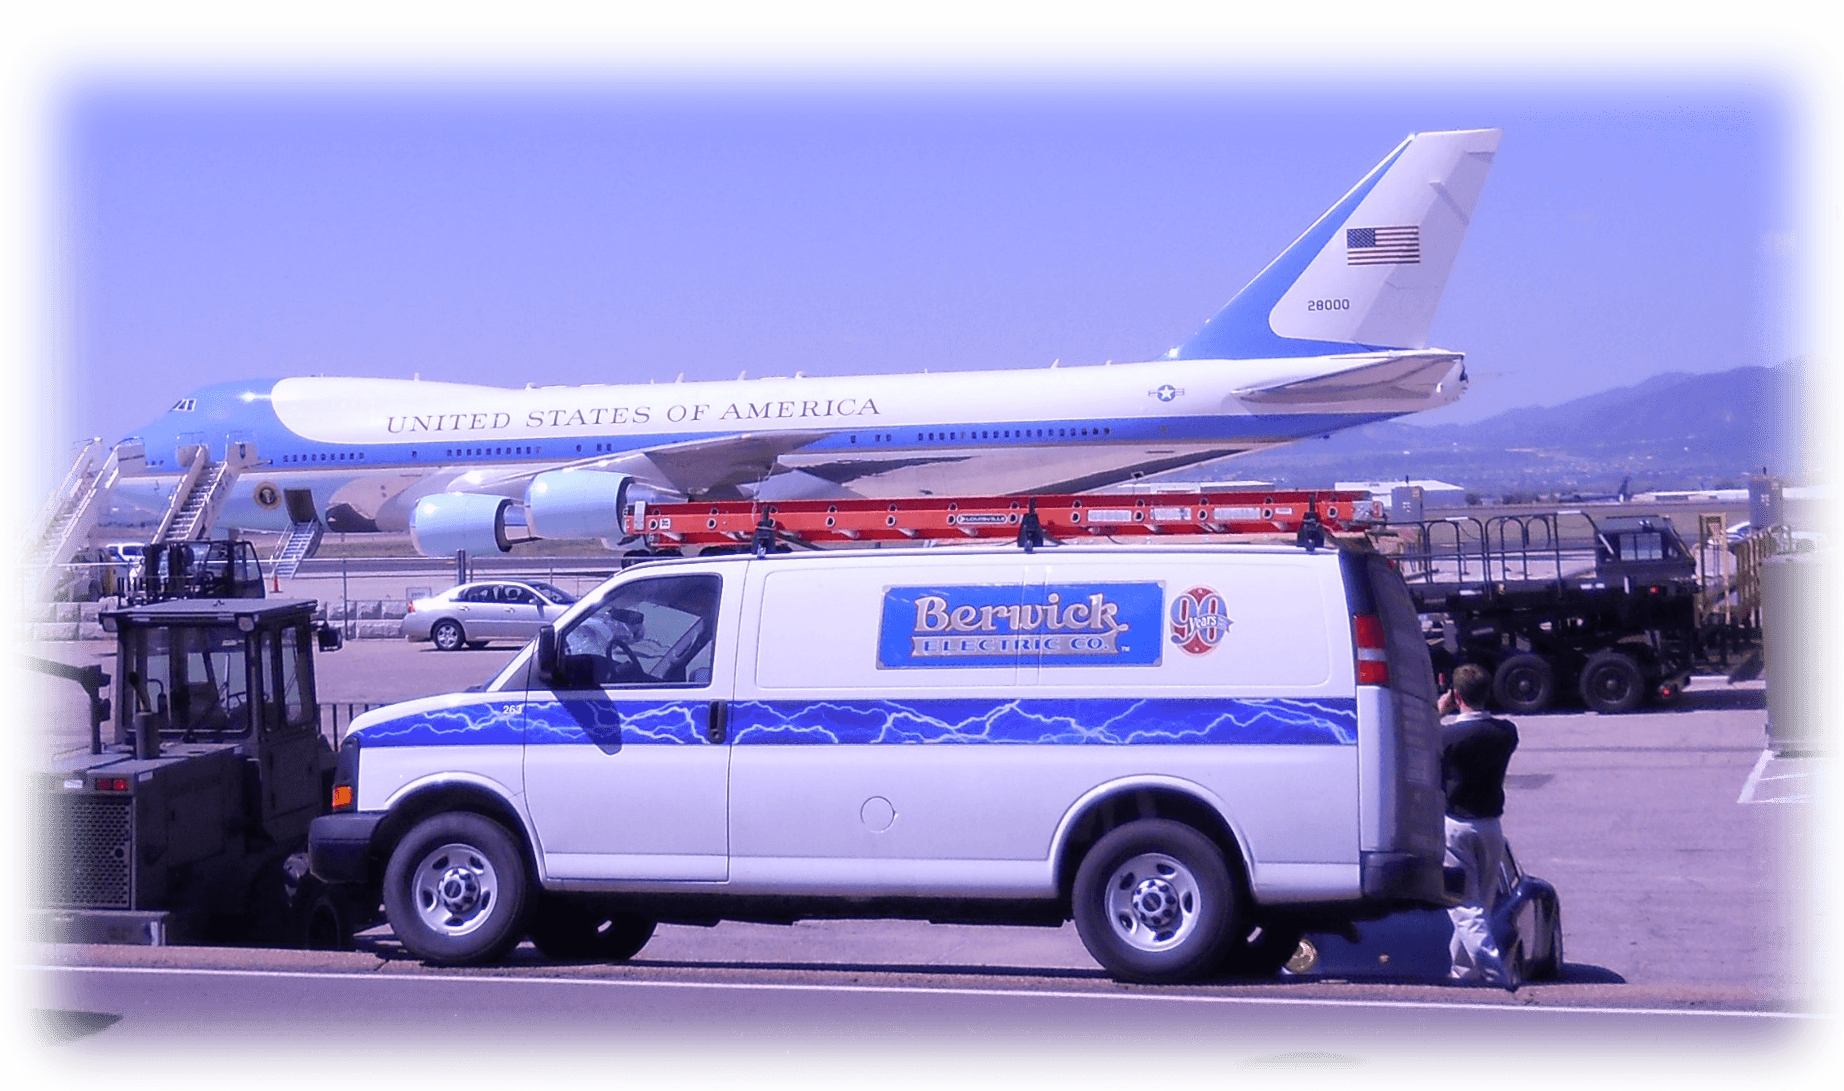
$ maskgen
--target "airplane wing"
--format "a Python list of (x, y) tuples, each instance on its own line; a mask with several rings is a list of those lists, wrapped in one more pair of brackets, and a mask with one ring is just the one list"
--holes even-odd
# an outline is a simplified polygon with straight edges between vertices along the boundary
[(1387, 401), (1406, 398), (1424, 403), (1463, 359), (1462, 354), (1447, 352), (1419, 352), (1406, 354), (1394, 354), (1340, 371), (1298, 381), (1237, 391), (1234, 396), (1249, 404), (1282, 406)]
[(741, 486), (760, 482), (769, 476), (779, 457), (826, 436), (824, 432), (744, 434), (690, 441), (605, 457), (582, 466), (631, 475), (638, 481), (668, 492), (712, 498), (741, 498)]
[(622, 474), (663, 493), (719, 499), (742, 497), (740, 486), (761, 481), (769, 475), (777, 458), (828, 435), (820, 432), (780, 432), (722, 436), (693, 440), (635, 451), (614, 452), (566, 462), (508, 467), (501, 471), (468, 471), (437, 486), (451, 491), (490, 493), (521, 499), (532, 479), (542, 473), (563, 470), (593, 470)]

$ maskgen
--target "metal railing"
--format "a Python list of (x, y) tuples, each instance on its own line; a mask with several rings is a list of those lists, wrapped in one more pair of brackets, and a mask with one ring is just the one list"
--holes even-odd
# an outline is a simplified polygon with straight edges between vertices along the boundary
[[(1400, 570), (1410, 585), (1487, 584), (1558, 580), (1594, 565), (1596, 533), (1592, 521), (1576, 512), (1503, 515), (1482, 519), (1466, 515), (1397, 527), (1401, 545), (1395, 556)], [(1579, 517), (1571, 523), (1564, 516)]]
[(322, 731), (336, 747), (341, 742), (353, 719), (367, 711), (384, 706), (391, 702), (320, 702), (318, 706)]

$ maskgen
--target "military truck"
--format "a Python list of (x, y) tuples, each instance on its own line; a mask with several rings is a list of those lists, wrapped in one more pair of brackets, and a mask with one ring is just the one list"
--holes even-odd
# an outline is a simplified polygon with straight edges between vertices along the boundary
[(1666, 516), (1658, 515), (1594, 516), (1578, 511), (1413, 522), (1394, 529), (1401, 545), (1396, 557), (1420, 612), (1430, 625), (1436, 671), (1444, 676), (1461, 662), (1475, 662), (1493, 671), (1495, 701), (1507, 712), (1536, 712), (1575, 696), (1591, 711), (1623, 713), (1680, 692), (1692, 670), (1713, 651), (1734, 646), (1739, 636), (1700, 619), (1697, 560)]
[(334, 765), (332, 749), (322, 733), (315, 688), (315, 652), (339, 648), (339, 632), (316, 621), (313, 600), (180, 599), (104, 610), (101, 623), (117, 637), (114, 673), (37, 661), (31, 665), (79, 681), (89, 696), (89, 740), (65, 739), (45, 774), (40, 886), (49, 939), (72, 942), (219, 943), (343, 946), (358, 922), (351, 910), (306, 873), (304, 851), (309, 821), (327, 809)]

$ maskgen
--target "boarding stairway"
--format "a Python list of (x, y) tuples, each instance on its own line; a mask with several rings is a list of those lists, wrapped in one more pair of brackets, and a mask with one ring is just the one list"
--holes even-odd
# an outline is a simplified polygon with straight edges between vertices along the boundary
[(209, 448), (202, 444), (185, 445), (178, 450), (178, 460), (187, 467), (161, 523), (149, 541), (150, 546), (202, 539), (209, 534), (224, 506), (239, 475), (257, 462), (254, 445), (246, 443), (230, 443), (226, 459), (221, 462), (212, 461)]
[(82, 545), (101, 514), (113, 488), (124, 472), (124, 464), (138, 464), (143, 456), (139, 444), (126, 444), (110, 449), (99, 465), (98, 457), (106, 449), (99, 437), (83, 443), (68, 474), (48, 498), (26, 535), (22, 570), (27, 601), (43, 601), (53, 593), (55, 581)]
[(271, 557), (271, 571), (276, 578), (293, 577), (301, 562), (314, 554), (321, 542), (326, 527), (317, 519), (309, 522), (293, 522)]

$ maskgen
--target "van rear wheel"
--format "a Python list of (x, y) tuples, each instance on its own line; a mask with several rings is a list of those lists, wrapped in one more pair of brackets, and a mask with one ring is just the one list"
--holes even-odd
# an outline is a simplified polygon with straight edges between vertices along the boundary
[(1214, 970), (1222, 960), (1238, 914), (1233, 880), (1221, 850), (1208, 838), (1188, 825), (1164, 819), (1143, 819), (1122, 825), (1102, 837), (1083, 859), (1074, 881), (1072, 914), (1084, 946), (1111, 977), (1125, 981), (1154, 983), (1190, 980)]

